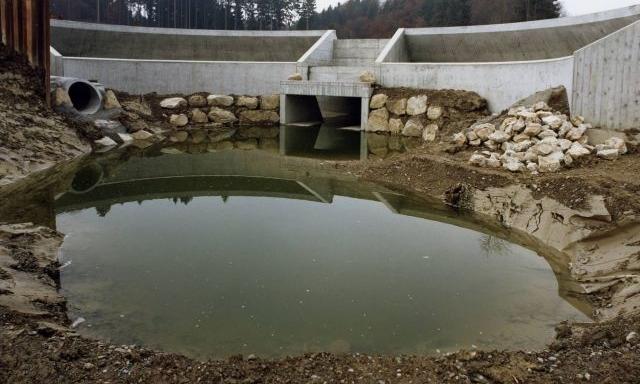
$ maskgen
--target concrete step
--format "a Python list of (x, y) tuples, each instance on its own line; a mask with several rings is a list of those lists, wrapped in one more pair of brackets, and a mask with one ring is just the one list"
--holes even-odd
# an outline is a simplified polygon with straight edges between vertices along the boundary
[(342, 81), (338, 82), (326, 81), (290, 81), (281, 81), (281, 94), (286, 95), (305, 95), (324, 96), (347, 97), (370, 97), (373, 91), (371, 84), (358, 82), (348, 82)]
[(386, 39), (339, 39), (334, 41), (334, 46), (341, 48), (375, 48), (382, 49), (386, 44), (390, 40)]
[(335, 59), (366, 59), (375, 60), (386, 44), (389, 41), (385, 39), (350, 39), (346, 40), (334, 40), (333, 53)]
[(372, 67), (375, 63), (375, 59), (348, 58), (334, 58), (332, 62), (327, 65), (332, 66), (350, 66), (367, 67)]
[(347, 81), (358, 82), (361, 74), (367, 70), (373, 71), (373, 66), (318, 66), (309, 68), (309, 79), (312, 81), (327, 81), (331, 82), (340, 81)]

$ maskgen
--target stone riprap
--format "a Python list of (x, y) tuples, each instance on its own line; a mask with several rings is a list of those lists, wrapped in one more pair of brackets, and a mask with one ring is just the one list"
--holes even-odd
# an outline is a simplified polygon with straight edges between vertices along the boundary
[(241, 124), (239, 125), (273, 125), (279, 123), (280, 96), (276, 95), (249, 96), (243, 95), (235, 96), (210, 94), (212, 95), (197, 94), (187, 97), (172, 97), (160, 101), (160, 107), (170, 112), (169, 123), (176, 128), (180, 128), (190, 125), (200, 125), (215, 126)]
[[(439, 128), (436, 122), (442, 115), (442, 107), (434, 105), (428, 106), (428, 95), (419, 95), (408, 97), (396, 97), (392, 98), (384, 93), (378, 93), (371, 98), (369, 108), (370, 109), (367, 127), (367, 131), (382, 133), (387, 132), (393, 135), (400, 135), (410, 137), (422, 137), (426, 141), (435, 141)], [(429, 128), (428, 133), (425, 127)], [(433, 111), (439, 111), (437, 114)]]
[(528, 171), (533, 174), (556, 172), (573, 164), (575, 160), (584, 156), (595, 155), (600, 158), (612, 160), (628, 152), (625, 141), (617, 137), (613, 137), (598, 145), (594, 146), (589, 144), (587, 132), (592, 128), (581, 116), (569, 116), (553, 110), (544, 102), (539, 102), (532, 106), (512, 107), (506, 114), (487, 122), (479, 122), (452, 136), (451, 141), (456, 148), (460, 149), (467, 146), (480, 148), (469, 158), (469, 163), (480, 167), (503, 168), (513, 172), (521, 172)]

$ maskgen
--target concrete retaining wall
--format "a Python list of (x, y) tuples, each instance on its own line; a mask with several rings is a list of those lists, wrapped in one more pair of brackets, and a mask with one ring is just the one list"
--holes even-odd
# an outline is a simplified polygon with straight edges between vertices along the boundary
[(125, 59), (160, 60), (222, 61), (296, 62), (326, 31), (241, 31), (195, 30), (135, 27), (97, 24), (53, 20), (51, 28), (51, 45), (65, 57), (91, 57)]
[(640, 128), (640, 21), (575, 52), (574, 89), (572, 98), (573, 112), (582, 115), (595, 126), (618, 130), (624, 130), (634, 128)]
[(433, 89), (456, 89), (473, 91), (487, 99), (491, 112), (498, 112), (508, 107), (518, 100), (528, 96), (538, 91), (557, 86), (564, 85), (570, 95), (572, 90), (573, 56), (559, 59), (536, 61), (496, 63), (431, 63), (427, 64), (413, 63), (383, 63), (378, 68), (378, 78), (381, 85), (385, 87), (403, 87)]
[(296, 71), (296, 63), (270, 62), (222, 62), (131, 60), (63, 57), (64, 75), (98, 81), (107, 87), (130, 93), (138, 94), (156, 92), (163, 94), (181, 93), (188, 94), (203, 91), (224, 94), (247, 94), (252, 95), (280, 93), (280, 81)]

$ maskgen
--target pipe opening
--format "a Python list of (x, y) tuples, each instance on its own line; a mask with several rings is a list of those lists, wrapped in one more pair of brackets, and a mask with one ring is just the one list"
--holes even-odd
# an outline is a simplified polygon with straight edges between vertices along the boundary
[(73, 83), (68, 90), (69, 97), (74, 107), (79, 113), (86, 114), (91, 114), (95, 113), (100, 109), (101, 103), (101, 99), (97, 89), (88, 83), (79, 81)]

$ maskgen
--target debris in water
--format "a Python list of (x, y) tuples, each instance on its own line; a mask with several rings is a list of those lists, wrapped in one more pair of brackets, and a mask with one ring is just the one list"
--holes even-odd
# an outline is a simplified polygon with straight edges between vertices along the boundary
[(86, 319), (82, 317), (78, 317), (77, 319), (72, 322), (71, 327), (71, 328), (75, 328), (86, 321)]

